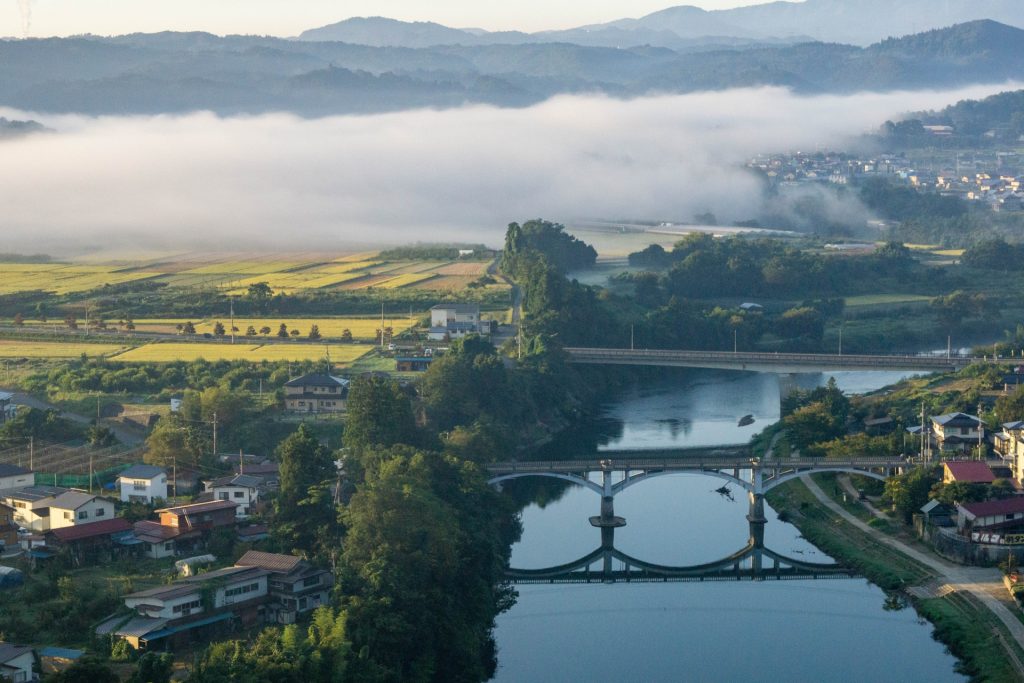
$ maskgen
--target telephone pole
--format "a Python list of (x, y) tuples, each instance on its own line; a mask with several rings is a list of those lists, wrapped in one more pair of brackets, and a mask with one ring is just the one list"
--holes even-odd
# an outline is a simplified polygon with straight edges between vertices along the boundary
[(230, 307), (229, 311), (230, 321), (231, 344), (235, 344), (235, 327), (234, 323), (233, 300), (233, 295), (230, 300)]
[(212, 438), (213, 454), (216, 459), (217, 453), (217, 414), (215, 411), (212, 415), (212, 428), (213, 426)]

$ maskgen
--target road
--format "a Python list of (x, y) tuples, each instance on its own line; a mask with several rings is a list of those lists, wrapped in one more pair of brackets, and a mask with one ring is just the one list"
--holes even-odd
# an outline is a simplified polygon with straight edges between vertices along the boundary
[(824, 505), (843, 519), (877, 540), (933, 570), (944, 584), (940, 592), (948, 586), (952, 590), (969, 592), (979, 600), (1002, 622), (1019, 645), (1024, 649), (1024, 625), (1012, 610), (1017, 610), (1002, 581), (1002, 574), (995, 568), (966, 567), (952, 564), (934, 555), (922, 552), (870, 526), (849, 513), (827, 495), (808, 475), (800, 478), (814, 496)]
[[(13, 404), (44, 410), (54, 410), (58, 412), (60, 417), (79, 424), (90, 425), (95, 421), (94, 417), (66, 411), (57, 406), (13, 389), (0, 388), (0, 392), (6, 392), (14, 394)], [(111, 430), (120, 442), (130, 446), (141, 444), (145, 439), (145, 434), (140, 430), (136, 430), (110, 420), (106, 420), (101, 422)]]

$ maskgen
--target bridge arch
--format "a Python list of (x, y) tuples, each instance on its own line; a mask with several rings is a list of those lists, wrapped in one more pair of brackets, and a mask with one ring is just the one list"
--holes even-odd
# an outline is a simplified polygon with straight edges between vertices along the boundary
[(493, 485), (498, 484), (504, 481), (527, 477), (544, 477), (560, 479), (566, 481), (589, 488), (594, 491), (600, 496), (604, 497), (604, 490), (602, 486), (580, 475), (568, 473), (550, 472), (521, 472), (502, 475), (494, 477), (488, 480), (488, 485)]
[(612, 486), (613, 495), (617, 495), (631, 486), (653, 478), (674, 474), (693, 474), (717, 478), (736, 485), (749, 492), (753, 492), (752, 484), (743, 480), (721, 471), (708, 469), (709, 470), (695, 470), (691, 472), (675, 470), (658, 470), (648, 471), (625, 479)]
[(763, 487), (763, 492), (767, 492), (781, 485), (806, 474), (812, 474), (824, 472), (830, 472), (856, 474), (876, 479), (884, 482), (890, 477), (886, 474), (882, 474), (866, 469), (860, 469), (852, 467), (846, 467), (838, 466), (836, 467), (814, 467), (813, 469), (799, 470), (766, 481)]

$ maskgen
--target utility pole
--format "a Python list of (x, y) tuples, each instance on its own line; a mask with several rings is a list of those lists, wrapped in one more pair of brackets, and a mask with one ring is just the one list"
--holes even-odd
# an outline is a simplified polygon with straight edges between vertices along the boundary
[(634, 350), (634, 326), (635, 325), (631, 324), (630, 346), (630, 351)]
[(93, 454), (90, 453), (89, 464), (89, 493), (92, 493), (93, 487), (93, 474), (94, 470), (93, 465)]
[(239, 450), (239, 475), (244, 474), (244, 462), (243, 451), (241, 447)]
[(926, 439), (925, 424), (925, 407), (922, 401), (921, 414), (921, 457), (922, 461), (925, 461), (926, 456), (925, 437)]
[(381, 339), (380, 347), (382, 351), (385, 347), (384, 341), (385, 333), (384, 329), (385, 327), (385, 305), (382, 299), (381, 308), (381, 319), (380, 332), (381, 330), (380, 341)]
[(947, 359), (951, 359), (951, 335), (947, 335)]
[(30, 436), (29, 439), (30, 468), (29, 469), (34, 471), (34, 437)]
[(229, 312), (231, 339), (231, 344), (235, 344), (235, 331), (233, 305), (233, 301), (234, 297), (232, 296), (230, 299), (230, 307)]
[(843, 327), (841, 324), (839, 330), (838, 354), (840, 357), (842, 354), (842, 345), (843, 331)]
[(983, 439), (984, 423), (982, 420), (982, 405), (979, 401), (978, 408), (978, 459), (983, 460)]
[(172, 483), (174, 491), (174, 498), (176, 503), (178, 490), (177, 490), (176, 467), (176, 452), (172, 456)]
[(738, 330), (734, 328), (734, 354), (738, 353)]
[(212, 415), (213, 437), (212, 443), (213, 449), (213, 454), (216, 459), (217, 453), (217, 414), (215, 411)]
[(263, 381), (262, 376), (259, 380), (259, 404), (262, 408), (263, 394)]

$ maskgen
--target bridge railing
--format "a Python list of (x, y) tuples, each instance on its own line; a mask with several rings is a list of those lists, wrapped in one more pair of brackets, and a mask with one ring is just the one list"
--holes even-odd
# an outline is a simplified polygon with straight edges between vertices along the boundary
[(729, 469), (749, 469), (755, 466), (765, 469), (805, 469), (847, 467), (854, 468), (901, 467), (910, 464), (907, 460), (892, 458), (867, 458), (845, 459), (807, 458), (759, 461), (750, 458), (742, 459), (656, 459), (633, 458), (617, 460), (584, 460), (517, 462), (494, 463), (486, 466), (486, 471), (495, 476), (509, 474), (542, 472), (577, 473), (609, 471), (674, 470)]
[(965, 365), (975, 360), (972, 356), (956, 354), (942, 356), (907, 354), (880, 354), (860, 355), (758, 352), (700, 351), (688, 350), (660, 350), (646, 349), (642, 350), (569, 347), (564, 350), (571, 356), (580, 359), (610, 360), (615, 359), (645, 359), (761, 363), (772, 364), (795, 363), (804, 364), (835, 363), (870, 366), (880, 365), (898, 367), (909, 363), (917, 367), (944, 367)]

